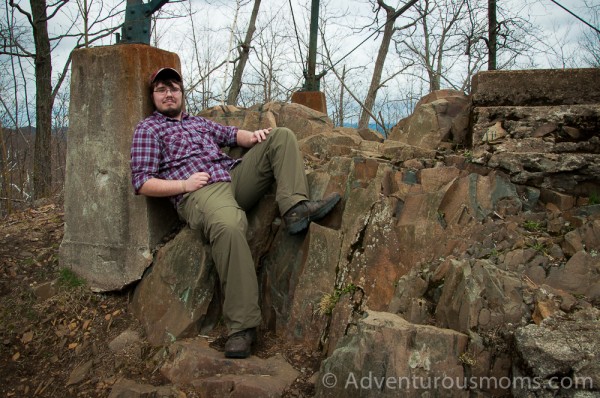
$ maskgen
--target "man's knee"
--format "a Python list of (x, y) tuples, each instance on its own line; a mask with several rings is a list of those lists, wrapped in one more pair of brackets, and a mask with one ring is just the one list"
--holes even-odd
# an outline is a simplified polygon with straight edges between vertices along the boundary
[(244, 211), (238, 208), (227, 207), (217, 210), (209, 222), (209, 225), (211, 240), (216, 238), (225, 236), (229, 237), (238, 236), (245, 238), (248, 222)]
[(277, 127), (271, 131), (270, 136), (272, 136), (274, 140), (296, 140), (296, 136), (294, 132), (288, 128), (282, 127)]

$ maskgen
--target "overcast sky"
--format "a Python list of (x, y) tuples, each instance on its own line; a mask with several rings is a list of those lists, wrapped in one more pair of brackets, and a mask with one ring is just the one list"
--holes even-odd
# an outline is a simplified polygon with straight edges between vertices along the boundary
[[(509, 8), (523, 10), (522, 14), (543, 29), (549, 40), (559, 40), (569, 44), (573, 48), (584, 30), (592, 31), (587, 26), (549, 0), (498, 0), (499, 6), (505, 5)], [(235, 0), (191, 0), (192, 6), (197, 13), (195, 18), (197, 24), (209, 24), (214, 28), (220, 27), (224, 29), (230, 26), (233, 19)], [(328, 14), (336, 15), (346, 15), (346, 23), (359, 25), (372, 16), (371, 5), (365, 0), (321, 0), (321, 4), (326, 4)], [(164, 36), (159, 42), (160, 48), (178, 53), (185, 50), (181, 47), (190, 25), (188, 18), (158, 21), (157, 30)], [(307, 6), (311, 0), (292, 0), (299, 31), (301, 35), (306, 35), (308, 31)], [(275, 10), (279, 16), (290, 16), (289, 0), (263, 0), (261, 6), (261, 14), (265, 13), (269, 10)], [(372, 57), (379, 44), (379, 40), (369, 40), (354, 54), (348, 58), (348, 62), (360, 62), (361, 57)], [(585, 0), (556, 0), (585, 19), (591, 17), (585, 5)], [(61, 68), (73, 44), (65, 40), (54, 54), (56, 72)], [(241, 11), (238, 22), (239, 29), (244, 30), (252, 7), (252, 0), (243, 0), (247, 4)], [(49, 31), (58, 33), (69, 23), (67, 18), (56, 17), (49, 22)], [(359, 35), (340, 38), (340, 42), (336, 44), (342, 49), (352, 49), (361, 39)], [(181, 11), (182, 4), (168, 3), (161, 10), (166, 13)], [(537, 60), (539, 67), (553, 67), (552, 62), (540, 56)], [(114, 3), (124, 10), (125, 0), (104, 0), (105, 4)], [(25, 9), (29, 9), (29, 0), (16, 0)], [(113, 44), (116, 40), (112, 37), (104, 40), (103, 44)], [(387, 0), (390, 5), (403, 4), (404, 1)], [(587, 0), (589, 5), (600, 5), (600, 0)], [(592, 25), (595, 21), (588, 20)], [(222, 31), (223, 36), (228, 32)]]
[[(542, 29), (545, 43), (560, 43), (552, 47), (558, 48), (562, 44), (563, 53), (570, 54), (577, 51), (579, 39), (583, 32), (592, 30), (550, 0), (497, 0), (499, 7), (505, 6), (513, 11), (519, 10), (519, 15)], [(236, 0), (192, 0), (191, 3), (167, 3), (160, 11), (165, 14), (180, 13), (184, 14), (183, 7), (191, 5), (194, 11), (194, 25), (207, 27), (206, 35), (198, 38), (199, 44), (205, 46), (214, 46), (216, 51), (225, 51), (230, 36), (227, 29), (231, 26), (235, 11)], [(362, 40), (368, 32), (361, 33), (351, 32), (348, 26), (359, 27), (371, 20), (373, 15), (372, 8), (367, 0), (321, 0), (323, 9), (320, 15), (343, 16), (337, 23), (348, 27), (330, 45), (338, 50), (333, 56), (334, 60), (338, 59)], [(191, 22), (189, 18), (158, 20), (157, 29), (161, 37), (158, 44), (160, 48), (177, 53), (183, 61), (190, 46), (190, 28)], [(258, 25), (264, 26), (266, 20), (273, 26), (284, 20), (289, 21), (291, 14), (289, 0), (262, 0)], [(372, 65), (377, 50), (381, 40), (379, 36), (368, 41), (343, 62), (348, 65)], [(308, 16), (310, 0), (291, 0), (300, 36), (308, 37)], [(63, 41), (53, 54), (55, 78), (62, 69), (66, 58), (73, 47), (73, 42)], [(593, 20), (584, 0), (556, 0), (592, 24), (599, 22)], [(239, 14), (237, 26), (240, 31), (245, 32), (249, 16), (252, 9), (253, 0), (242, 0), (246, 4)], [(49, 21), (49, 29), (51, 33), (62, 33), (69, 24), (69, 17), (57, 16)], [(553, 58), (541, 53), (535, 57), (534, 67), (539, 68), (562, 67)], [(124, 11), (125, 0), (104, 0), (104, 4), (112, 3)], [(407, 1), (389, 0), (386, 2), (398, 8)], [(29, 9), (29, 0), (15, 0), (25, 9)], [(588, 5), (600, 7), (600, 0), (587, 0)], [(115, 37), (109, 37), (102, 44), (107, 45), (115, 43)], [(363, 73), (365, 80), (372, 73), (366, 68)], [(65, 9), (76, 6), (72, 0)], [(393, 63), (395, 57), (389, 57), (386, 63)], [(285, 22), (288, 26), (288, 31), (292, 29), (290, 22)], [(290, 64), (289, 68), (300, 68), (296, 65)]]

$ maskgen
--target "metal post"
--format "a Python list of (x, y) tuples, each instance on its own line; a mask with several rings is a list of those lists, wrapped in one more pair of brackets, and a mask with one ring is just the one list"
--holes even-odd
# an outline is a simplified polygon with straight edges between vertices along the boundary
[(316, 60), (319, 14), (319, 0), (312, 0), (311, 11), (310, 33), (309, 46), (309, 51), (307, 69), (305, 87), (306, 91), (319, 91), (320, 87), (319, 81), (320, 77), (317, 78), (316, 73)]
[(488, 70), (496, 70), (496, 61), (497, 53), (496, 55), (497, 45), (497, 28), (496, 5), (496, 0), (488, 0), (488, 41)]

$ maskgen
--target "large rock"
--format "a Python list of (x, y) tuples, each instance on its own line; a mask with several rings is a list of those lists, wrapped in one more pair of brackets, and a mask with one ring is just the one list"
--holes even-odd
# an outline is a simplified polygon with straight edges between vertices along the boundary
[(510, 324), (521, 324), (529, 319), (530, 311), (523, 301), (523, 282), (512, 274), (497, 268), (487, 260), (478, 260), (472, 264), (467, 261), (453, 261), (450, 268), (445, 277), (441, 295), (435, 312), (437, 325), (466, 333), (470, 331), (482, 331), (498, 329)]
[[(136, 288), (131, 305), (132, 311), (145, 328), (148, 340), (151, 344), (158, 345), (170, 342), (180, 338), (194, 336), (204, 329), (209, 330), (213, 327), (221, 311), (218, 284), (218, 277), (211, 258), (209, 245), (202, 240), (199, 233), (186, 227), (177, 236), (158, 251), (153, 266)], [(268, 195), (247, 215), (248, 221), (247, 239), (257, 268), (261, 258), (269, 249), (274, 235), (279, 228), (279, 224), (273, 222), (278, 213), (273, 195)]]
[(217, 106), (201, 111), (199, 115), (225, 125), (235, 126), (252, 131), (257, 129), (264, 128), (286, 127), (295, 132), (299, 140), (306, 138), (315, 134), (333, 130), (333, 123), (326, 114), (319, 112), (300, 104), (292, 104), (277, 102), (271, 102), (263, 105), (255, 106), (249, 109), (239, 108), (230, 105), (226, 106)]
[[(532, 377), (541, 386), (544, 394), (536, 395), (541, 397), (566, 396), (579, 392), (583, 396), (598, 396), (598, 389), (600, 385), (600, 341), (598, 337), (600, 333), (600, 310), (593, 308), (580, 311), (567, 318), (563, 317), (549, 318), (540, 325), (531, 324), (518, 329), (515, 335), (516, 348), (521, 361), (520, 365), (522, 374)], [(514, 395), (518, 397), (527, 395), (515, 388)], [(585, 395), (585, 391), (592, 395)]]
[(169, 348), (168, 358), (161, 368), (161, 373), (175, 385), (192, 387), (200, 398), (211, 398), (215, 397), (230, 398), (254, 397), (261, 398), (280, 397), (285, 389), (298, 377), (299, 373), (279, 355), (264, 359), (254, 356), (241, 360), (235, 360), (224, 358), (223, 354), (209, 347), (208, 343), (203, 337), (174, 343)]
[(443, 142), (458, 145), (467, 144), (467, 134), (470, 106), (470, 99), (461, 92), (446, 90), (442, 94), (435, 92), (423, 98), (417, 105), (413, 114), (399, 122), (390, 132), (389, 139), (396, 140), (407, 144), (429, 149), (437, 149)]
[(307, 242), (309, 249), (304, 266), (297, 277), (298, 282), (294, 292), (294, 299), (291, 305), (290, 320), (287, 328), (293, 340), (302, 341), (308, 346), (315, 350), (319, 350), (323, 334), (327, 327), (327, 319), (322, 314), (319, 306), (324, 296), (331, 293), (336, 280), (338, 263), (340, 254), (340, 232), (317, 224), (311, 224)]
[[(545, 283), (555, 288), (561, 289), (574, 295), (584, 295), (590, 300), (596, 302), (600, 302), (600, 259), (597, 251), (590, 253), (583, 250), (574, 254), (567, 262), (564, 266), (552, 267), (547, 278)], [(593, 251), (598, 249), (589, 249)]]
[[(148, 341), (154, 345), (166, 344), (180, 338), (195, 336), (203, 327), (210, 327), (214, 324), (219, 313), (219, 308), (213, 308), (209, 312), (211, 302), (215, 299), (215, 288), (217, 281), (217, 275), (210, 254), (210, 248), (204, 244), (197, 233), (186, 227), (177, 237), (160, 249), (150, 271), (137, 286), (131, 305), (131, 310), (145, 328)], [(218, 298), (213, 306), (221, 305)]]
[(428, 326), (411, 324), (397, 315), (383, 312), (368, 311), (367, 316), (359, 321), (355, 332), (343, 338), (331, 356), (322, 363), (316, 386), (316, 397), (421, 397), (424, 393), (432, 397), (469, 397), (469, 392), (460, 388), (464, 383), (464, 370), (459, 358), (464, 353), (468, 339), (466, 335), (455, 331)]

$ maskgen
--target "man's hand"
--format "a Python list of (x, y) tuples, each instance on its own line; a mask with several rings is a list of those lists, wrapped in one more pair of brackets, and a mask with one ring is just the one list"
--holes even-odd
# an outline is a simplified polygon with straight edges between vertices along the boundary
[(207, 184), (210, 178), (209, 174), (205, 172), (198, 172), (191, 175), (188, 179), (183, 182), (184, 184), (185, 192), (192, 192), (197, 190), (201, 188)]
[(236, 137), (238, 146), (246, 148), (250, 148), (256, 144), (261, 142), (265, 140), (272, 129), (268, 128), (266, 129), (262, 129), (252, 132), (245, 130), (238, 129), (237, 135)]

